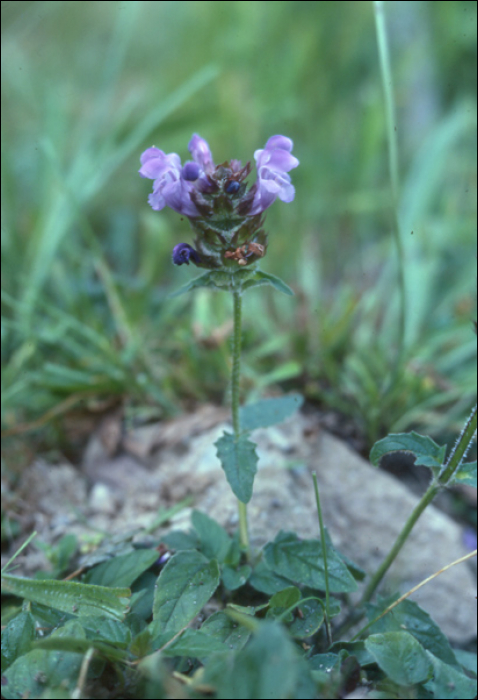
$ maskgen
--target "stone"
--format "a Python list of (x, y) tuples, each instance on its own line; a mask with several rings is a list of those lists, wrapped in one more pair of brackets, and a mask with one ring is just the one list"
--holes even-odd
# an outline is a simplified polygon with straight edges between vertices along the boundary
[[(64, 534), (76, 534), (81, 541), (100, 530), (126, 541), (154, 523), (159, 512), (187, 498), (193, 503), (175, 515), (167, 529), (189, 529), (192, 508), (200, 509), (232, 532), (238, 527), (237, 505), (216, 455), (215, 442), (229, 426), (222, 410), (194, 419), (181, 418), (149, 429), (148, 447), (141, 454), (148, 463), (126, 451), (127, 439), (113, 455), (96, 435), (92, 437), (83, 462), (83, 473), (69, 464), (53, 465), (38, 461), (23, 473), (18, 490), (22, 505), (21, 515), (28, 514), (42, 541), (54, 543)], [(319, 529), (312, 478), (313, 470), (317, 473), (324, 521), (335, 546), (370, 574), (379, 566), (419, 499), (395, 477), (371, 465), (343, 441), (323, 430), (318, 413), (298, 413), (279, 426), (255, 431), (251, 437), (258, 444), (259, 468), (248, 510), (251, 544), (257, 549), (275, 537), (279, 530), (290, 530), (305, 538), (319, 537)], [(432, 505), (423, 514), (380, 588), (381, 593), (404, 593), (438, 570), (467, 553), (461, 527)], [(463, 646), (476, 636), (476, 577), (472, 567), (463, 562), (437, 577), (411, 596), (439, 625), (452, 642)], [(31, 574), (34, 568), (31, 548), (15, 561), (23, 573)], [(153, 531), (156, 543), (166, 529)], [(140, 433), (135, 433), (136, 451)]]
[[(380, 565), (419, 499), (396, 478), (373, 466), (340, 440), (319, 428), (311, 429), (310, 418), (298, 414), (280, 426), (256, 431), (251, 438), (258, 443), (259, 468), (248, 510), (251, 544), (257, 548), (274, 537), (279, 530), (292, 530), (303, 538), (319, 537), (319, 529), (312, 478), (313, 470), (317, 473), (324, 521), (336, 547), (370, 574)], [(192, 439), (189, 450), (178, 459), (173, 452), (163, 451), (158, 454), (157, 468), (167, 484), (166, 473), (174, 473), (174, 480), (187, 482), (187, 491), (195, 495), (195, 508), (203, 511), (230, 530), (237, 526), (237, 505), (215, 453), (214, 443), (229, 426), (222, 424)], [(384, 594), (397, 592), (404, 593), (438, 570), (467, 553), (463, 540), (462, 528), (431, 504), (422, 515), (379, 589)], [(410, 597), (427, 611), (452, 641), (462, 645), (476, 636), (476, 580), (471, 567), (463, 563), (442, 574)], [(190, 510), (178, 514), (175, 526), (188, 527)]]

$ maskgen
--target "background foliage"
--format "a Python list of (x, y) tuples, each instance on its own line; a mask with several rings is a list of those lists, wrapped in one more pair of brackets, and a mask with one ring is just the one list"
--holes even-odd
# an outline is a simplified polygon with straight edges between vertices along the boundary
[[(351, 414), (370, 444), (386, 432), (418, 427), (431, 433), (458, 429), (474, 394), (476, 340), (470, 323), (475, 317), (476, 143), (476, 2), (387, 2), (393, 67), (401, 177), (399, 216), (406, 261), (406, 334), (398, 338), (397, 260), (393, 241), (383, 101), (371, 2), (329, 2), (3, 2), (2, 253), (2, 425), (6, 432), (47, 425), (55, 445), (61, 435), (58, 418), (75, 408), (100, 409), (113, 399), (124, 404), (131, 419), (140, 420), (173, 413), (200, 400), (223, 401), (229, 373), (230, 300), (207, 290), (170, 300), (166, 295), (191, 277), (191, 269), (172, 267), (170, 255), (174, 243), (190, 240), (189, 223), (170, 211), (153, 212), (146, 203), (151, 183), (138, 177), (139, 153), (152, 144), (185, 157), (190, 134), (197, 132), (210, 143), (216, 162), (235, 157), (247, 162), (272, 134), (281, 133), (293, 138), (300, 167), (291, 174), (298, 194), (292, 205), (275, 204), (266, 218), (271, 244), (262, 268), (284, 278), (297, 294), (290, 299), (262, 289), (245, 297), (244, 389), (251, 400), (275, 385), (298, 389), (323, 406)], [(397, 362), (398, 347), (404, 341), (403, 362)]]

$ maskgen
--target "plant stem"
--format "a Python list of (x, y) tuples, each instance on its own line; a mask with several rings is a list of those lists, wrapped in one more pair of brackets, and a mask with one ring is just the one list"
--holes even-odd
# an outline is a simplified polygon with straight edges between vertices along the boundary
[(332, 635), (330, 623), (330, 593), (327, 558), (327, 546), (320, 501), (316, 471), (312, 475), (314, 486), (317, 509), (318, 513), (320, 533), (324, 566), (325, 585), (326, 603), (326, 611), (325, 618), (327, 639), (329, 647), (332, 645)]
[(395, 543), (389, 553), (373, 576), (366, 589), (361, 600), (362, 604), (370, 600), (381, 581), (402, 548), (411, 532), (415, 524), (423, 512), (435, 497), (441, 488), (436, 482), (433, 482), (427, 490), (407, 520)]
[(387, 33), (385, 21), (384, 2), (379, 0), (373, 2), (374, 8), (375, 23), (384, 100), (385, 104), (390, 184), (392, 197), (393, 225), (393, 234), (397, 251), (400, 303), (398, 330), (399, 364), (402, 358), (405, 336), (405, 317), (406, 293), (404, 252), (401, 238), (398, 213), (399, 191), (399, 177), (398, 146), (395, 121), (395, 107), (393, 89), (392, 74)]
[(439, 484), (446, 484), (462, 462), (470, 447), (477, 430), (477, 405), (475, 405), (460, 436), (451, 452), (447, 462), (438, 478)]
[[(234, 290), (233, 295), (234, 310), (233, 315), (234, 322), (233, 331), (233, 354), (232, 377), (232, 420), (235, 439), (238, 439), (240, 435), (240, 415), (239, 411), (240, 401), (239, 402), (241, 346), (242, 336), (242, 303), (241, 292)], [(247, 520), (247, 511), (246, 504), (238, 500), (239, 524), (239, 539), (241, 548), (249, 557), (249, 542)]]
[(461, 463), (469, 448), (475, 435), (477, 427), (477, 407), (475, 406), (455, 446), (450, 455), (449, 459), (439, 477), (434, 479), (407, 520), (394, 545), (370, 581), (361, 599), (361, 604), (369, 601), (408, 538), (415, 524), (423, 512), (439, 492), (448, 482)]

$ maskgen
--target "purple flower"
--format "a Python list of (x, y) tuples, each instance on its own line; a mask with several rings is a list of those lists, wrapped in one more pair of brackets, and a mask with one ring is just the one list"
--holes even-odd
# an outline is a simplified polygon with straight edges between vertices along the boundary
[[(229, 174), (237, 174), (237, 180), (222, 182), (226, 194), (236, 194), (239, 190), (239, 184), (249, 172), (248, 167), (242, 169), (239, 161), (231, 160), (227, 169), (224, 165), (215, 166), (208, 143), (195, 133), (187, 146), (193, 159), (182, 167), (180, 157), (175, 153), (167, 154), (153, 146), (142, 153), (141, 160), (140, 176), (154, 180), (153, 191), (148, 200), (153, 209), (160, 210), (167, 206), (189, 217), (200, 217), (204, 212), (201, 207), (201, 198), (199, 194), (212, 194), (219, 190), (218, 183), (225, 178), (224, 172), (228, 170)], [(256, 161), (258, 176), (256, 183), (244, 197), (244, 206), (238, 208), (247, 216), (254, 216), (263, 212), (278, 198), (285, 202), (290, 202), (294, 199), (295, 191), (288, 172), (300, 163), (291, 153), (293, 145), (292, 140), (282, 135), (275, 135), (268, 139), (264, 149), (257, 150), (254, 155)]]
[(194, 134), (188, 145), (188, 149), (193, 157), (193, 160), (201, 166), (204, 172), (211, 173), (214, 171), (215, 167), (209, 146), (206, 141), (196, 134)]
[(277, 197), (286, 202), (290, 202), (294, 199), (295, 191), (288, 172), (299, 165), (299, 161), (291, 154), (293, 143), (291, 139), (280, 135), (275, 135), (268, 139), (264, 149), (257, 150), (254, 154), (258, 173), (258, 179), (256, 183), (256, 190), (249, 215), (255, 215), (261, 213), (273, 203)]
[(199, 213), (190, 198), (190, 191), (195, 188), (193, 183), (181, 177), (181, 162), (179, 156), (174, 153), (168, 155), (156, 147), (152, 147), (143, 152), (141, 159), (142, 166), (138, 173), (145, 178), (154, 179), (153, 192), (149, 196), (148, 201), (153, 209), (159, 211), (167, 205), (176, 211), (187, 216), (197, 216)]
[(140, 176), (153, 180), (153, 190), (148, 200), (153, 209), (158, 211), (167, 206), (188, 217), (195, 234), (194, 248), (184, 242), (176, 245), (173, 251), (173, 262), (177, 265), (192, 263), (208, 269), (225, 268), (229, 270), (254, 264), (265, 255), (267, 248), (267, 234), (263, 229), (263, 212), (278, 198), (285, 202), (290, 202), (294, 199), (295, 191), (288, 172), (300, 163), (291, 153), (293, 141), (281, 134), (270, 137), (264, 148), (254, 153), (257, 167), (257, 180), (252, 186), (248, 186), (247, 179), (251, 172), (250, 161), (243, 167), (240, 161), (235, 159), (215, 165), (208, 143), (197, 134), (193, 134), (188, 146), (192, 159), (182, 165), (180, 157), (175, 153), (167, 154), (155, 147), (148, 148), (141, 156)]
[(148, 148), (141, 156), (141, 166), (139, 173), (142, 177), (154, 179), (153, 192), (148, 199), (152, 208), (158, 211), (168, 206), (176, 211), (189, 217), (199, 217), (200, 212), (191, 198), (191, 193), (197, 189), (198, 180), (207, 181), (206, 175), (214, 172), (215, 167), (209, 147), (206, 141), (194, 133), (188, 147), (194, 161), (189, 161), (182, 168), (180, 158), (176, 153), (167, 154), (155, 147)]
[(176, 245), (173, 249), (172, 257), (174, 265), (180, 265), (185, 264), (189, 265), (190, 260), (194, 263), (200, 263), (201, 259), (199, 255), (195, 249), (187, 243), (181, 243)]

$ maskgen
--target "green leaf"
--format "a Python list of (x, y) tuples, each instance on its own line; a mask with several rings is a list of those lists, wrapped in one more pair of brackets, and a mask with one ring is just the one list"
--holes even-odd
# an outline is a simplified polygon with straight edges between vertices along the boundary
[(130, 553), (117, 556), (96, 566), (87, 575), (85, 580), (89, 583), (109, 587), (115, 586), (126, 587), (130, 587), (137, 578), (157, 561), (159, 554), (155, 549), (139, 549)]
[(409, 433), (391, 434), (376, 443), (372, 448), (370, 455), (370, 459), (373, 464), (377, 466), (384, 455), (398, 451), (402, 451), (409, 452), (415, 455), (416, 459), (415, 464), (430, 467), (439, 467), (443, 464), (446, 453), (446, 446), (440, 446), (427, 436), (422, 436), (414, 432)]
[(365, 646), (381, 669), (391, 680), (400, 685), (409, 686), (419, 683), (425, 682), (431, 677), (433, 666), (429, 657), (419, 642), (409, 632), (402, 631), (371, 635), (365, 641)]
[[(315, 539), (305, 540), (300, 540), (295, 533), (281, 531), (273, 542), (267, 544), (264, 549), (264, 554), (267, 565), (276, 573), (292, 581), (304, 584), (314, 589), (325, 590), (325, 576), (321, 542)], [(327, 547), (327, 557), (330, 591), (335, 592), (350, 592), (357, 589), (357, 585), (353, 577), (340, 557), (332, 547)]]
[[(7, 700), (25, 697), (32, 698), (41, 698), (46, 689), (49, 694), (50, 689), (63, 688), (70, 693), (76, 685), (82, 662), (82, 654), (63, 649), (55, 650), (35, 649), (19, 657), (6, 671), (2, 678), (2, 696)], [(62, 639), (75, 638), (75, 641), (85, 641), (83, 628), (75, 621), (70, 621), (63, 627), (52, 633), (48, 639), (54, 644), (61, 644)]]
[(477, 489), (477, 461), (469, 463), (462, 463), (449, 482), (449, 484), (464, 484), (472, 486)]
[(457, 649), (453, 651), (459, 664), (467, 671), (471, 672), (476, 677), (478, 672), (477, 665), (478, 661), (476, 651), (475, 653)]
[(290, 586), (290, 581), (286, 578), (278, 575), (268, 567), (266, 563), (262, 558), (254, 569), (249, 579), (249, 583), (254, 589), (267, 595), (271, 595)]
[(1, 669), (2, 673), (20, 656), (29, 651), (32, 642), (35, 638), (35, 624), (34, 619), (31, 613), (26, 611), (22, 611), (9, 622), (2, 631), (1, 636)]
[(375, 661), (374, 658), (366, 648), (363, 640), (352, 642), (344, 642), (342, 641), (336, 642), (331, 646), (329, 651), (335, 653), (340, 654), (340, 652), (346, 653), (347, 655), (356, 657), (361, 667), (364, 667), (374, 665)]
[(339, 660), (339, 655), (332, 653), (322, 653), (310, 657), (309, 662), (310, 666), (313, 670), (322, 671), (329, 673)]
[(158, 578), (153, 607), (153, 621), (150, 626), (153, 639), (163, 634), (171, 637), (187, 625), (201, 610), (211, 597), (219, 584), (219, 568), (216, 560), (210, 561), (200, 553), (194, 550), (185, 550), (177, 553), (168, 561)]
[(4, 591), (25, 599), (65, 612), (80, 616), (85, 615), (103, 615), (121, 620), (128, 610), (130, 592), (129, 588), (109, 588), (100, 586), (69, 581), (35, 580), (8, 575), (4, 575), (1, 580)]
[(284, 610), (296, 604), (301, 598), (301, 592), (297, 587), (293, 586), (289, 586), (281, 591), (274, 594), (269, 601), (269, 608), (281, 608)]
[(220, 675), (217, 691), (217, 697), (233, 700), (242, 700), (246, 698), (255, 698), (259, 700), (294, 697), (293, 693), (299, 678), (299, 674), (302, 668), (298, 654), (285, 629), (277, 623), (269, 620), (261, 624), (257, 633), (251, 642), (228, 661), (227, 672)]
[[(419, 605), (412, 601), (406, 599), (369, 628), (372, 633), (381, 633), (405, 630), (411, 633), (424, 648), (446, 663), (451, 664), (457, 664), (454, 653), (446, 637), (438, 626), (427, 613)], [(390, 605), (395, 601), (395, 596), (380, 600), (375, 604), (367, 604), (366, 608), (368, 620), (372, 620), (378, 616)]]
[(50, 636), (44, 639), (39, 640), (34, 644), (35, 649), (39, 649), (51, 651), (56, 651), (80, 654), (85, 654), (90, 648), (94, 648), (111, 661), (123, 661), (129, 658), (129, 654), (125, 649), (116, 648), (110, 644), (95, 640), (70, 636), (62, 636), (61, 639)]
[[(121, 649), (126, 649), (131, 641), (131, 632), (125, 623), (113, 619), (92, 617), (81, 618), (81, 624), (86, 634), (88, 639), (101, 642), (105, 642)], [(128, 619), (131, 617), (128, 614)]]
[(310, 637), (316, 633), (323, 623), (324, 619), (324, 604), (318, 599), (308, 600), (300, 604), (294, 614), (294, 620), (289, 626), (289, 631), (292, 637), (296, 639), (304, 639)]
[(240, 421), (242, 430), (247, 431), (251, 431), (257, 428), (266, 427), (282, 422), (301, 407), (304, 399), (300, 394), (295, 393), (287, 396), (262, 400), (252, 404), (246, 405), (240, 408)]
[(200, 630), (186, 629), (182, 635), (168, 646), (161, 652), (163, 656), (175, 657), (176, 656), (183, 656), (203, 659), (211, 654), (224, 651), (224, 646), (222, 642), (212, 636), (206, 634)]
[(195, 549), (199, 546), (199, 540), (195, 532), (187, 532), (176, 530), (162, 536), (161, 541), (169, 548), (176, 551), (184, 550)]
[[(269, 618), (278, 618), (280, 622), (285, 624), (293, 622), (295, 609), (302, 596), (300, 590), (294, 586), (290, 586), (274, 594), (270, 600), (266, 616)], [(294, 607), (294, 610), (289, 609)]]
[(223, 566), (221, 576), (224, 586), (229, 590), (236, 590), (246, 583), (253, 569), (248, 565), (243, 565), (236, 569), (228, 566)]
[(133, 614), (144, 620), (150, 619), (151, 615), (157, 578), (157, 575), (150, 570), (146, 570), (134, 583), (132, 589), (131, 610), (127, 618), (127, 622)]
[(212, 276), (214, 271), (209, 271), (191, 280), (185, 284), (177, 290), (169, 294), (168, 297), (171, 298), (177, 297), (186, 293), (194, 289), (201, 288), (223, 289), (227, 290), (228, 289), (217, 285)]
[(225, 432), (221, 438), (216, 441), (217, 454), (232, 490), (236, 497), (244, 503), (248, 503), (252, 496), (254, 478), (257, 471), (257, 466), (258, 458), (255, 449), (255, 444), (248, 440), (245, 435), (241, 435), (236, 439), (233, 434)]
[(227, 533), (221, 525), (200, 511), (194, 510), (191, 517), (192, 524), (199, 537), (199, 548), (206, 557), (210, 559), (216, 559), (220, 562), (223, 562), (229, 551), (231, 544), (231, 539)]
[(425, 684), (425, 688), (433, 693), (433, 697), (442, 700), (456, 700), (461, 699), (466, 700), (470, 700), (476, 697), (477, 691), (477, 680), (469, 678), (463, 673), (439, 659), (429, 652), (426, 652), (433, 665), (433, 678)]
[(197, 288), (208, 288), (221, 291), (231, 291), (238, 289), (245, 291), (258, 286), (271, 285), (277, 290), (291, 297), (294, 293), (281, 279), (271, 274), (258, 270), (247, 269), (232, 271), (220, 270), (210, 270), (191, 280), (174, 292), (170, 293), (168, 297), (176, 297)]
[(243, 648), (251, 635), (250, 630), (232, 619), (222, 611), (219, 611), (210, 616), (201, 627), (201, 631), (206, 634), (221, 642), (223, 648), (239, 650)]
[(245, 282), (243, 286), (244, 291), (257, 286), (269, 285), (274, 287), (278, 291), (289, 296), (293, 296), (294, 293), (290, 287), (278, 277), (269, 273), (257, 270), (253, 278)]

